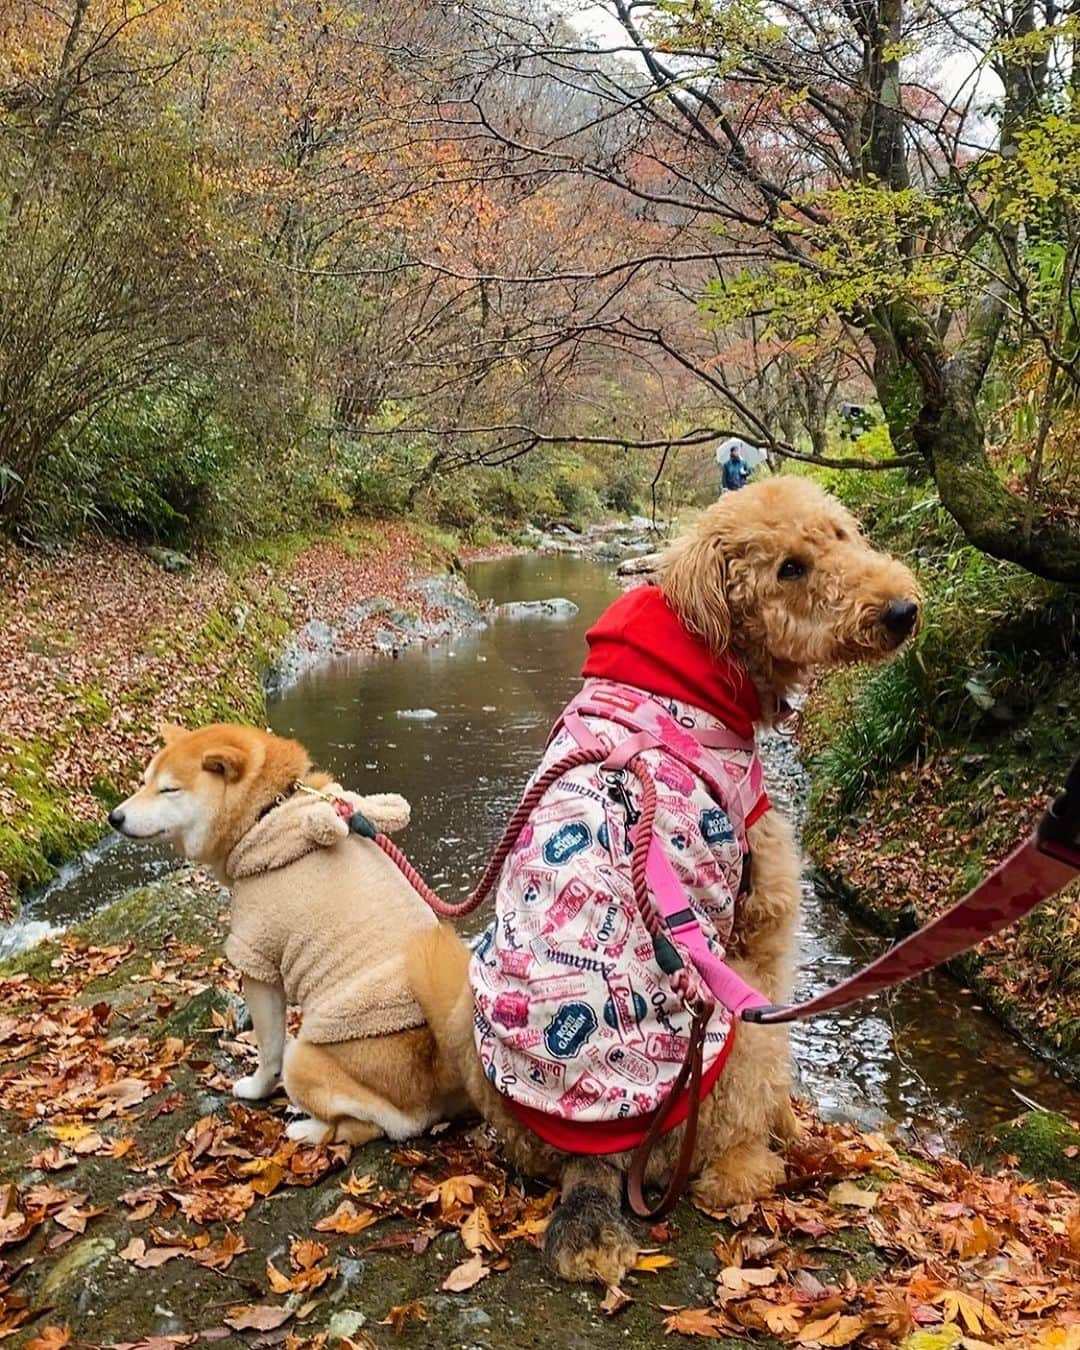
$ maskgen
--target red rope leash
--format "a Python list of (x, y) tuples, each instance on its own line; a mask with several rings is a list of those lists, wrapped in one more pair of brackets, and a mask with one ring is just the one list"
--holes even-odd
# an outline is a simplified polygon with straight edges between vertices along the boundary
[[(374, 841), (390, 859), (413, 888), (435, 913), (445, 918), (458, 918), (468, 915), (481, 905), (496, 884), (502, 868), (534, 810), (552, 785), (568, 772), (584, 765), (604, 762), (608, 754), (607, 750), (579, 748), (551, 767), (529, 787), (507, 825), (478, 884), (465, 900), (455, 904), (442, 899), (431, 887), (399, 848), (384, 834), (378, 832)], [(646, 929), (654, 939), (664, 935), (665, 922), (654, 901), (647, 879), (648, 854), (654, 830), (657, 805), (655, 786), (648, 769), (635, 757), (626, 764), (637, 780), (642, 790), (641, 812), (634, 828), (631, 875), (637, 906)], [(692, 966), (684, 964), (670, 976), (674, 990), (687, 1004), (708, 1018), (715, 1006), (715, 1001)]]

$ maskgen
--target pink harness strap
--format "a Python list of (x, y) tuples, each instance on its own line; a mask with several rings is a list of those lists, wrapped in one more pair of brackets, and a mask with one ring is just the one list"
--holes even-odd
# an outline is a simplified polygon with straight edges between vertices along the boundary
[[(646, 867), (647, 882), (671, 939), (683, 949), (715, 998), (737, 1017), (748, 1009), (768, 1007), (768, 1001), (712, 952), (695, 913), (665, 851), (654, 832), (649, 844)], [(561, 716), (560, 723), (583, 750), (596, 751), (610, 747), (585, 724), (583, 713), (615, 722), (634, 733), (614, 748), (600, 767), (603, 772), (618, 772), (646, 750), (660, 749), (704, 777), (700, 761), (659, 727), (643, 728), (637, 714), (642, 704), (653, 702), (625, 686), (586, 687)], [(742, 850), (746, 852), (745, 825), (747, 796), (755, 803), (761, 794), (761, 767), (754, 754), (749, 768), (730, 788), (738, 800), (735, 808), (744, 807), (738, 824)], [(678, 729), (705, 750), (754, 751), (754, 745), (724, 729), (687, 731)], [(705, 778), (714, 794), (727, 811), (727, 794), (720, 789), (720, 774), (714, 771)]]

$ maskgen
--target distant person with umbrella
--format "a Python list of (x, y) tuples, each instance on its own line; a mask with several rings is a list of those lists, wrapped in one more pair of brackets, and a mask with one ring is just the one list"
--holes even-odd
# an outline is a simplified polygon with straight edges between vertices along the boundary
[(716, 452), (716, 459), (721, 468), (721, 487), (723, 491), (732, 491), (741, 489), (746, 483), (750, 474), (750, 467), (742, 455), (743, 448), (753, 449), (737, 438), (733, 437), (723, 443)]

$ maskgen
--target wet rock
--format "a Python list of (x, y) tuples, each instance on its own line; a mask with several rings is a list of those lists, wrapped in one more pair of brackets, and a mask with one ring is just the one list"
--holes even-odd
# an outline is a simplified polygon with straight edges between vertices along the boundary
[(331, 1341), (335, 1341), (341, 1338), (352, 1338), (364, 1326), (368, 1319), (363, 1312), (353, 1309), (342, 1309), (332, 1315), (327, 1325), (327, 1331)]
[(498, 606), (496, 613), (501, 617), (511, 619), (550, 618), (568, 618), (579, 613), (579, 606), (566, 598), (557, 598), (512, 602)]
[(384, 614), (393, 608), (393, 602), (386, 596), (376, 596), (365, 600), (351, 606), (345, 611), (344, 620), (347, 625), (359, 625), (371, 616)]
[[(349, 629), (354, 629), (373, 617), (383, 617), (385, 621), (368, 640), (376, 652), (392, 655), (412, 643), (437, 639), (486, 625), (487, 617), (484, 609), (461, 577), (454, 575), (436, 575), (411, 582), (404, 590), (405, 599), (416, 598), (416, 609), (406, 608), (390, 597), (383, 595), (365, 598), (350, 606), (342, 617), (342, 626), (337, 628), (317, 619), (309, 621), (286, 646), (274, 666), (264, 677), (264, 689), (269, 696), (280, 695), (308, 671), (336, 653), (341, 647)], [(426, 617), (424, 610), (442, 610), (438, 617)]]
[(427, 606), (444, 610), (454, 631), (486, 626), (486, 617), (483, 607), (461, 577), (447, 574), (432, 576), (412, 583), (406, 588), (407, 594), (419, 596)]
[(91, 1270), (116, 1251), (116, 1243), (112, 1239), (95, 1237), (73, 1242), (48, 1273), (40, 1288), (41, 1297), (46, 1300), (53, 1298), (69, 1287), (77, 1276), (80, 1284), (84, 1283)]
[(397, 716), (402, 719), (419, 721), (430, 720), (437, 718), (438, 714), (435, 710), (424, 708), (410, 709), (397, 710)]
[(269, 695), (275, 695), (288, 687), (309, 669), (323, 661), (333, 653), (338, 630), (318, 619), (308, 622), (285, 647), (273, 669), (268, 672), (264, 680), (264, 687)]
[(226, 1026), (237, 1032), (248, 1029), (251, 1025), (250, 1015), (244, 1001), (230, 992), (209, 986), (156, 1024), (151, 1039), (163, 1039), (171, 1036), (189, 1040), (198, 1033), (216, 1029), (213, 1014), (225, 1019)]
[(187, 554), (167, 548), (155, 546), (148, 546), (142, 550), (147, 556), (165, 571), (172, 574), (177, 574), (189, 572), (193, 566), (192, 560)]
[[(77, 929), (79, 935), (91, 944), (134, 942), (137, 949), (145, 952), (159, 946), (170, 936), (200, 945), (211, 946), (220, 940), (220, 920), (228, 900), (228, 893), (220, 888), (217, 898), (192, 884), (192, 875), (190, 869), (182, 869), (161, 879), (128, 892)], [(36, 952), (29, 952), (23, 960), (33, 960)]]
[(657, 553), (650, 553), (642, 556), (629, 557), (620, 562), (616, 570), (618, 576), (629, 576), (647, 574), (655, 572), (659, 565), (661, 555)]

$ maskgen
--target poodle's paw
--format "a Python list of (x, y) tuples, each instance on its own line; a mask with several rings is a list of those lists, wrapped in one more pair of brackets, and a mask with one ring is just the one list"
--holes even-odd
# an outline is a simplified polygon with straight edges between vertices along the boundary
[(280, 1073), (271, 1072), (259, 1069), (253, 1074), (239, 1079), (233, 1084), (232, 1093), (235, 1098), (242, 1100), (261, 1100), (272, 1096), (279, 1086), (281, 1081)]
[(293, 1121), (286, 1126), (285, 1133), (288, 1138), (295, 1141), (311, 1144), (321, 1144), (334, 1134), (334, 1126), (313, 1117), (308, 1117)]
[(608, 1193), (598, 1187), (578, 1186), (569, 1192), (554, 1211), (545, 1235), (544, 1252), (547, 1260), (561, 1278), (572, 1282), (598, 1282), (607, 1286), (617, 1286), (637, 1259), (638, 1246), (622, 1217), (617, 1204)]
[(763, 1145), (736, 1147), (709, 1161), (701, 1174), (693, 1183), (691, 1189), (695, 1200), (707, 1211), (721, 1211), (765, 1197), (773, 1192), (785, 1179), (785, 1166), (782, 1158)]

